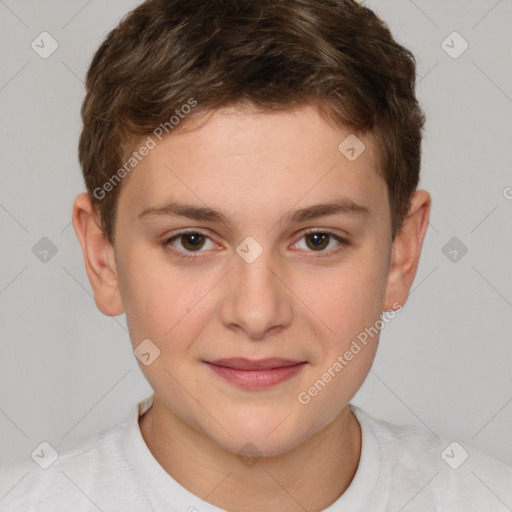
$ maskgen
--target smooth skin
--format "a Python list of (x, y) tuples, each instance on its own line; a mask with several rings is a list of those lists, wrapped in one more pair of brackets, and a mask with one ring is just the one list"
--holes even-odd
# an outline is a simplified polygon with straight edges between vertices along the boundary
[[(378, 344), (377, 335), (305, 406), (297, 396), (311, 388), (366, 327), (374, 326), (383, 312), (405, 305), (417, 268), (430, 214), (431, 197), (424, 189), (415, 192), (406, 222), (392, 243), (390, 210), (385, 182), (378, 172), (378, 160), (371, 135), (359, 135), (367, 149), (352, 163), (337, 148), (351, 132), (326, 121), (311, 104), (292, 111), (270, 113), (239, 106), (211, 112), (198, 123), (190, 121), (158, 143), (123, 183), (118, 203), (114, 248), (106, 239), (87, 193), (78, 195), (73, 206), (73, 225), (83, 250), (86, 268), (98, 308), (106, 315), (126, 314), (133, 349), (148, 338), (160, 349), (160, 356), (149, 366), (138, 364), (155, 393), (153, 407), (139, 419), (142, 436), (156, 460), (178, 482), (204, 500), (230, 512), (323, 510), (345, 492), (357, 470), (361, 451), (361, 427), (347, 405), (369, 373)], [(215, 374), (203, 361), (231, 357), (259, 358), (280, 357), (308, 362), (297, 376), (269, 389), (243, 390)], [(164, 215), (138, 216), (147, 209), (161, 206), (173, 200), (222, 211), (229, 223)], [(367, 215), (350, 212), (293, 222), (281, 217), (287, 213), (346, 197), (369, 210)], [(249, 264), (235, 250), (249, 236), (264, 250), (261, 255)], [(348, 244), (341, 243), (332, 236), (321, 239), (305, 232), (309, 229), (342, 237)], [(165, 246), (166, 241), (186, 228), (200, 234), (179, 236)], [(238, 455), (252, 456), (255, 452), (263, 457), (252, 465)]]

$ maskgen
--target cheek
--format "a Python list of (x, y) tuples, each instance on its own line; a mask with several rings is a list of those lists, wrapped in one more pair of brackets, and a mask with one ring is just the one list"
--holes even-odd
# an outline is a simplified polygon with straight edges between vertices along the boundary
[(132, 249), (129, 258), (120, 265), (120, 286), (128, 325), (133, 345), (137, 345), (142, 339), (150, 338), (159, 346), (165, 336), (181, 318), (185, 316), (191, 308), (188, 304), (187, 292), (191, 294), (192, 287), (178, 274), (169, 266), (164, 265), (155, 258), (148, 258), (148, 250), (138, 252)]
[(128, 299), (128, 304), (125, 309), (132, 345), (137, 346), (143, 339), (149, 339), (157, 345), (169, 365), (173, 366), (173, 362), (178, 360), (178, 355), (187, 351), (201, 332), (211, 315), (211, 310), (214, 306), (211, 291), (218, 279), (217, 275), (212, 275), (210, 279), (203, 275), (199, 278), (197, 272), (184, 270), (162, 262), (141, 257), (132, 259), (131, 263), (127, 268), (127, 275), (124, 294)]
[(371, 326), (379, 319), (382, 309), (386, 285), (385, 262), (380, 261), (377, 250), (370, 247), (364, 251), (359, 251), (343, 264), (323, 274), (319, 274), (313, 279), (309, 276), (304, 277), (300, 287), (306, 303), (311, 311), (323, 322), (335, 344), (345, 343), (367, 327)]
[[(315, 294), (310, 294), (307, 304), (317, 317), (316, 325), (323, 325), (316, 334), (318, 342), (315, 363), (297, 398), (300, 405), (308, 408), (310, 416), (320, 425), (333, 420), (339, 410), (349, 402), (367, 377), (375, 357), (380, 332), (378, 328), (385, 285), (385, 273), (375, 260), (372, 265), (366, 258), (361, 257), (353, 264), (332, 273), (330, 278), (321, 280), (322, 288), (317, 288)], [(313, 319), (310, 325), (314, 325)]]

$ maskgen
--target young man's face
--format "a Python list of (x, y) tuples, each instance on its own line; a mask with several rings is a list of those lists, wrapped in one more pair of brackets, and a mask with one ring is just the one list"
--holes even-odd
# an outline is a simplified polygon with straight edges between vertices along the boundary
[[(358, 334), (379, 324), (380, 313), (405, 302), (419, 256), (417, 236), (409, 236), (398, 249), (399, 257), (393, 267), (396, 246), (392, 252), (390, 211), (385, 181), (379, 176), (371, 139), (360, 137), (367, 148), (353, 162), (337, 147), (350, 133), (324, 121), (313, 107), (306, 107), (290, 113), (255, 113), (249, 110), (224, 109), (213, 114), (204, 124), (187, 132), (170, 134), (148, 154), (123, 186), (118, 205), (115, 233), (115, 260), (108, 258), (115, 278), (107, 284), (94, 284), (97, 302), (116, 310), (112, 289), (117, 282), (134, 349), (149, 339), (161, 353), (149, 366), (140, 366), (155, 393), (162, 414), (173, 416), (236, 454), (249, 441), (264, 455), (282, 454), (314, 435), (341, 413), (366, 378), (375, 355), (378, 336), (368, 336), (365, 344), (358, 340)], [(217, 369), (209, 363), (232, 358), (255, 360), (282, 358), (299, 363), (294, 372), (284, 370), (255, 373)], [(198, 210), (208, 208), (221, 213), (229, 224), (205, 214), (203, 220), (150, 211), (170, 203), (186, 204)], [(293, 219), (294, 214), (317, 205), (349, 202), (362, 206), (357, 210), (339, 208), (338, 213)], [(418, 218), (416, 225), (421, 245), (427, 220)]]

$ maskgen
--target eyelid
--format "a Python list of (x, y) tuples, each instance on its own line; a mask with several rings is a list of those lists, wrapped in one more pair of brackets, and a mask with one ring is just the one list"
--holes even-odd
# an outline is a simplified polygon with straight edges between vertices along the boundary
[[(207, 238), (217, 245), (220, 245), (210, 233), (199, 228), (190, 228), (186, 229), (183, 229), (173, 234), (165, 236), (162, 242), (162, 245), (166, 245), (184, 235), (193, 234), (203, 235), (206, 239)], [(197, 251), (197, 253), (205, 251)], [(178, 251), (182, 253), (185, 251)], [(192, 252), (188, 254), (193, 254)]]
[(292, 245), (295, 245), (305, 236), (309, 234), (319, 233), (328, 235), (331, 239), (335, 239), (339, 244), (336, 248), (325, 251), (306, 251), (309, 255), (303, 257), (310, 258), (312, 257), (317, 259), (325, 257), (326, 258), (335, 256), (342, 250), (347, 247), (351, 245), (351, 243), (348, 236), (342, 235), (336, 232), (331, 228), (309, 228), (300, 232), (300, 236), (296, 242)]
[[(307, 228), (307, 229), (300, 231), (300, 235), (293, 245), (297, 244), (306, 234), (319, 233), (325, 234), (336, 240), (340, 244), (337, 248), (326, 251), (306, 251), (312, 254), (317, 254), (313, 257), (326, 257), (337, 253), (341, 246), (347, 246), (351, 244), (349, 238), (335, 232), (330, 228)], [(162, 246), (167, 247), (175, 240), (186, 234), (199, 234), (204, 236), (216, 244), (220, 245), (210, 233), (199, 228), (185, 228), (165, 237), (161, 243)], [(208, 252), (206, 251), (187, 252), (174, 248), (171, 251), (178, 254), (180, 257), (191, 258), (199, 258), (201, 253)]]
[(343, 240), (347, 243), (349, 243), (349, 235), (347, 234), (341, 234), (337, 232), (335, 232), (334, 228), (307, 228), (307, 229), (300, 231), (301, 235), (301, 237), (307, 234), (316, 233), (321, 233), (326, 234), (337, 237)]

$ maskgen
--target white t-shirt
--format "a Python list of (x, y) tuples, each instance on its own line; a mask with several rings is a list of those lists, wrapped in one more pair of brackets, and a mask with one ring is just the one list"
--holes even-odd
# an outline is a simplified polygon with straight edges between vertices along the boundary
[[(57, 459), (46, 469), (40, 468), (52, 461), (52, 448), (43, 446), (34, 456), (38, 463), (31, 459), (0, 468), (0, 512), (7, 512), (92, 511), (113, 512), (219, 512), (223, 510), (202, 500), (175, 481), (158, 463), (145, 443), (139, 428), (138, 417), (152, 406), (151, 396), (138, 403), (126, 421), (82, 440), (60, 445)], [(361, 426), (362, 446), (360, 461), (355, 475), (350, 485), (340, 498), (323, 511), (326, 512), (429, 511), (498, 512), (512, 510), (512, 469), (473, 447), (452, 442), (444, 437), (439, 438), (427, 430), (412, 426), (399, 426), (373, 418), (361, 409), (351, 404), (352, 409)]]

